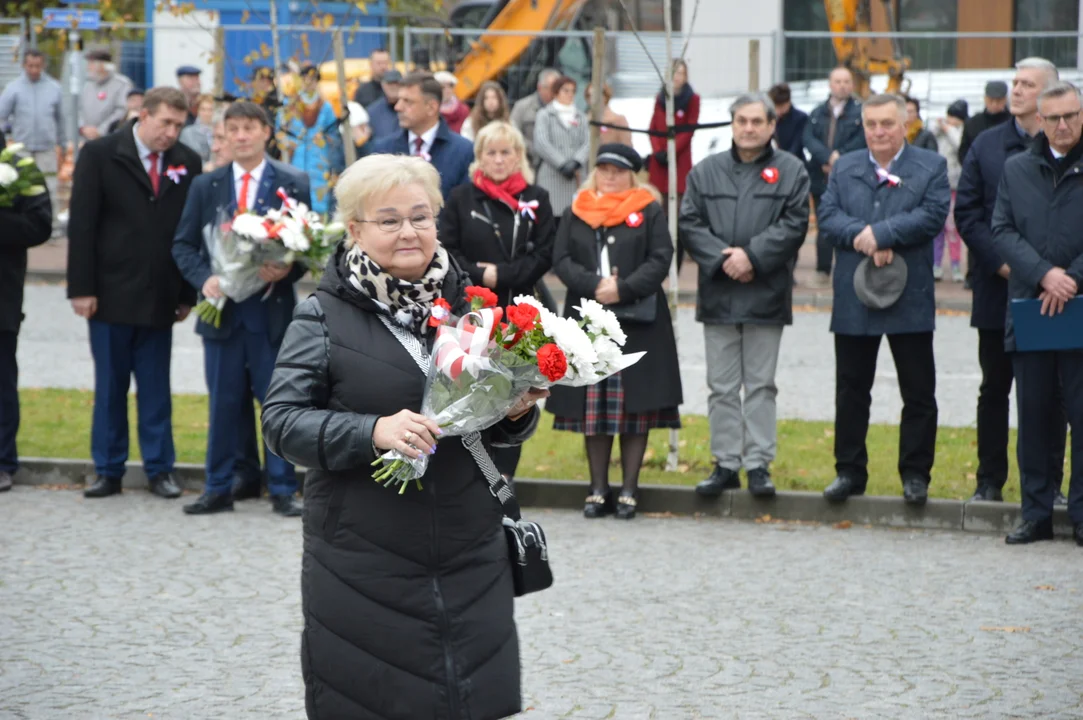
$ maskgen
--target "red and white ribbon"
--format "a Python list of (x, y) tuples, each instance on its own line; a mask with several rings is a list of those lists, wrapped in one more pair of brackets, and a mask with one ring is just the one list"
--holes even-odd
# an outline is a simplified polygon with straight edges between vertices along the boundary
[(539, 201), (535, 200), (528, 202), (524, 202), (520, 199), (518, 202), (518, 208), (521, 214), (525, 216), (529, 216), (531, 220), (536, 220), (535, 210), (539, 207)]
[(883, 168), (877, 167), (876, 172), (878, 178), (881, 183), (886, 182), (892, 187), (894, 187), (900, 184), (901, 180), (898, 176), (890, 173)]
[(481, 370), (492, 368), (492, 363), (488, 355), (488, 349), (496, 319), (492, 309), (486, 308), (472, 313), (460, 319), (456, 327), (442, 326), (438, 329), (432, 352), (438, 368), (453, 380), (458, 379), (464, 371), (476, 378)]
[(182, 177), (187, 175), (187, 171), (186, 167), (182, 165), (178, 166), (171, 166), (166, 167), (165, 174), (176, 184), (180, 184)]
[(283, 205), (289, 209), (295, 209), (298, 203), (295, 199), (289, 197), (284, 188), (280, 187), (276, 190), (276, 194), (282, 201)]

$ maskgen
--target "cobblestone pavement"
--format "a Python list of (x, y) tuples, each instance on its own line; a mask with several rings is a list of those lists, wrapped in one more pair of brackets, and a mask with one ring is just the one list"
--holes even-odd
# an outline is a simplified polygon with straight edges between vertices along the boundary
[[(29, 387), (93, 388), (93, 367), (89, 352), (86, 323), (71, 312), (63, 287), (46, 285), (28, 285), (24, 311), (28, 314), (19, 337), (20, 386)], [(829, 314), (821, 312), (800, 312), (795, 315), (795, 324), (784, 332), (777, 378), (779, 417), (789, 419), (832, 420), (834, 416), (834, 363), (833, 336), (828, 332)], [(980, 374), (977, 358), (977, 335), (966, 316), (940, 316), (935, 337), (938, 372), (938, 396), (941, 426), (973, 425)], [(693, 308), (681, 308), (678, 328), (686, 413), (707, 414), (707, 393), (702, 326), (695, 322)], [(174, 330), (172, 381), (174, 392), (205, 393), (202, 344), (194, 332), (194, 319), (190, 319)], [(902, 406), (891, 353), (885, 341), (881, 346), (876, 383), (873, 392), (872, 423), (898, 424)]]
[[(1083, 550), (1063, 540), (1024, 548), (1007, 548), (1000, 537), (955, 533), (872, 530), (671, 518), (586, 522), (574, 512), (538, 511), (549, 535), (556, 583), (551, 590), (520, 600), (517, 609), (522, 648), (525, 718), (641, 719), (744, 718), (1080, 718), (1083, 714)], [(20, 487), (0, 498), (0, 718), (7, 720), (125, 719), (232, 720), (304, 717), (298, 659), (300, 523), (273, 516), (265, 504), (247, 502), (233, 514), (200, 519), (182, 516), (179, 505), (137, 491), (102, 501), (85, 501), (78, 493)]]

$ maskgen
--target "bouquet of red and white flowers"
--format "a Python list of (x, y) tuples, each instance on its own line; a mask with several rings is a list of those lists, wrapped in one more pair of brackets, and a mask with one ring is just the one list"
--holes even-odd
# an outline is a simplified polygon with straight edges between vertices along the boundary
[[(562, 385), (578, 386), (595, 384), (637, 362), (645, 353), (622, 354), (621, 349), (626, 339), (615, 316), (598, 303), (587, 300), (578, 308), (583, 320), (559, 317), (530, 296), (519, 296), (506, 308), (496, 307), (497, 296), (486, 288), (473, 286), (466, 289), (472, 312), (460, 318), (454, 318), (448, 301), (441, 299), (435, 302), (428, 322), (436, 331), (421, 413), (436, 421), (443, 431), (441, 438), (466, 435), (490, 427), (504, 418), (517, 401), (531, 389)], [(397, 451), (389, 451), (376, 459), (374, 479), (388, 486), (398, 485), (401, 494), (412, 480), (421, 488), (420, 478), (427, 469), (428, 457), (410, 458)]]
[(260, 276), (260, 269), (267, 262), (286, 264), (302, 261), (313, 273), (320, 273), (345, 231), (341, 224), (324, 224), (320, 216), (291, 198), (281, 188), (276, 192), (282, 200), (282, 209), (268, 211), (263, 215), (248, 211), (231, 214), (225, 209), (219, 211), (218, 222), (204, 228), (204, 239), (210, 255), (212, 271), (220, 280), (221, 298), (206, 298), (196, 306), (195, 312), (203, 321), (219, 328), (226, 299), (241, 303), (268, 285)]

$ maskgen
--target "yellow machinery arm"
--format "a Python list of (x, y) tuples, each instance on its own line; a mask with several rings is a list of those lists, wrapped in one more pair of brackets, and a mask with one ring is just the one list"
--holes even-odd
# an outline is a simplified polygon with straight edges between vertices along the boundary
[[(864, 99), (871, 93), (870, 80), (872, 75), (883, 74), (888, 75), (888, 82), (885, 92), (899, 93), (904, 91), (904, 75), (910, 64), (910, 59), (902, 55), (896, 40), (860, 38), (847, 37), (842, 33), (869, 32), (873, 30), (871, 0), (824, 0), (829, 27), (834, 36), (832, 40), (839, 64), (848, 67), (854, 75), (855, 94)], [(895, 31), (893, 0), (882, 0), (889, 31)], [(884, 57), (883, 47), (890, 42), (890, 57)]]
[(534, 39), (532, 33), (543, 30), (564, 29), (573, 22), (579, 10), (586, 0), (511, 0), (486, 29), (505, 31), (522, 31), (524, 35), (511, 35), (483, 34), (476, 42), (472, 43), (470, 52), (460, 61), (454, 72), (459, 81), (456, 87), (456, 94), (463, 100), (473, 97), (482, 83), (496, 78), (525, 52)]

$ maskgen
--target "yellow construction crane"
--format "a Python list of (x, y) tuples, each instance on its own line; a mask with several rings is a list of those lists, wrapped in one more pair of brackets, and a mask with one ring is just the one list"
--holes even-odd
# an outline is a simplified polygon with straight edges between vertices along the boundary
[[(890, 38), (891, 57), (883, 57), (883, 46), (888, 43), (887, 39), (856, 38), (848, 37), (842, 33), (872, 32), (872, 0), (824, 0), (829, 27), (834, 36), (832, 40), (839, 64), (848, 67), (853, 74), (855, 94), (864, 99), (870, 94), (870, 78), (874, 75), (887, 74), (888, 82), (884, 92), (895, 93), (906, 92), (905, 73), (910, 67), (910, 59), (902, 55), (896, 38)], [(882, 0), (889, 31), (895, 32), (893, 0)]]

